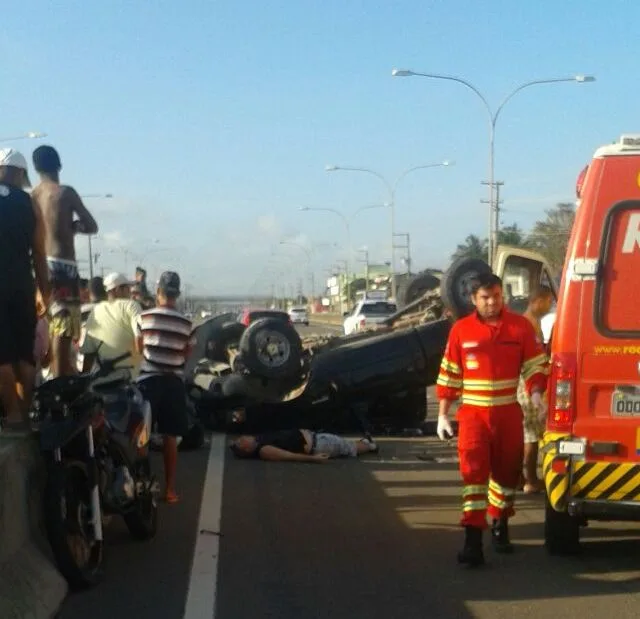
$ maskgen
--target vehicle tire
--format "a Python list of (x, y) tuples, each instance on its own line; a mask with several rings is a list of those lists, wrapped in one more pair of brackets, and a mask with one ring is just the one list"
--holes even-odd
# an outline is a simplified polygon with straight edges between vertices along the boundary
[(427, 292), (436, 289), (440, 284), (439, 278), (430, 273), (422, 273), (411, 277), (408, 281), (404, 282), (399, 288), (397, 295), (397, 307), (399, 309), (420, 298)]
[[(96, 586), (104, 577), (104, 542), (93, 539), (93, 529), (89, 522), (91, 495), (87, 468), (82, 462), (70, 462), (63, 464), (54, 463), (49, 469), (44, 492), (44, 513), (47, 535), (57, 567), (67, 582), (71, 590), (81, 590)], [(83, 554), (82, 560), (78, 554)]]
[(140, 461), (134, 475), (135, 480), (142, 482), (145, 486), (144, 492), (137, 497), (134, 509), (124, 515), (124, 521), (132, 537), (137, 540), (142, 541), (150, 540), (156, 536), (158, 525), (158, 509), (157, 498), (153, 488), (155, 481), (151, 467), (150, 459), (147, 457)]
[(200, 360), (206, 357), (208, 341), (219, 332), (223, 325), (228, 324), (234, 320), (235, 314), (229, 312), (209, 319), (193, 329), (192, 334), (196, 342), (188, 358), (184, 369), (185, 375), (190, 375)]
[(545, 497), (545, 519), (544, 528), (545, 546), (549, 555), (574, 555), (580, 553), (579, 533), (580, 521), (566, 512), (559, 512), (553, 509), (549, 501), (548, 497)]
[(237, 322), (229, 322), (221, 326), (220, 329), (213, 333), (207, 344), (206, 355), (209, 360), (225, 363), (229, 363), (227, 348), (232, 345), (238, 346), (246, 327), (242, 324)]
[(491, 273), (491, 269), (487, 263), (481, 259), (469, 258), (462, 258), (453, 262), (443, 275), (440, 284), (440, 291), (442, 300), (445, 306), (452, 311), (456, 318), (460, 318), (469, 314), (473, 309), (470, 286), (473, 279), (479, 275)]
[(293, 326), (280, 320), (271, 318), (264, 318), (252, 323), (245, 331), (240, 342), (240, 354), (244, 365), (252, 374), (263, 378), (284, 379), (292, 378), (300, 374), (301, 370), (302, 345), (300, 337)]

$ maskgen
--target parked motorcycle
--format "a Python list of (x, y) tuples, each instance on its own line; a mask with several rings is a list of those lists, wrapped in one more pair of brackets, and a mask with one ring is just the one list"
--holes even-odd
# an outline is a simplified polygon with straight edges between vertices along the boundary
[(43, 384), (35, 392), (31, 417), (34, 428), (39, 433), (40, 445), (47, 462), (48, 473), (44, 496), (44, 513), (48, 537), (58, 568), (73, 590), (95, 586), (102, 579), (104, 557), (103, 516), (107, 519), (112, 515), (122, 516), (133, 538), (147, 541), (155, 536), (157, 529), (157, 504), (158, 484), (152, 472), (149, 456), (149, 439), (151, 432), (151, 408), (128, 377), (100, 386), (95, 382), (123, 368), (115, 366), (129, 357), (128, 353), (110, 360), (97, 360), (94, 372), (56, 378)]

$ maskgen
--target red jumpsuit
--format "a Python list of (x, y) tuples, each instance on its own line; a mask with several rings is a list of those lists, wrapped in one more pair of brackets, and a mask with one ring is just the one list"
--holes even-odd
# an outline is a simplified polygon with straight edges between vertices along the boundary
[(462, 404), (457, 415), (459, 426), (458, 448), (460, 461), (460, 471), (464, 482), (462, 525), (486, 528), (486, 512), (494, 519), (512, 516), (516, 487), (520, 478), (523, 461), (523, 415), (516, 396), (520, 374), (525, 380), (528, 394), (534, 388), (545, 391), (547, 380), (547, 361), (542, 344), (537, 340), (533, 326), (525, 317), (513, 313), (505, 308), (496, 326), (486, 324), (475, 312), (455, 323), (450, 333), (437, 382), (437, 395), (439, 399), (456, 400), (462, 397)]

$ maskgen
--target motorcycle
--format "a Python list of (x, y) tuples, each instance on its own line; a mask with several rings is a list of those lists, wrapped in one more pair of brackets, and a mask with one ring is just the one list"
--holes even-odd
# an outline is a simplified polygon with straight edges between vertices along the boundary
[(96, 384), (116, 370), (125, 370), (124, 377), (130, 368), (114, 367), (131, 355), (127, 353), (110, 360), (97, 359), (95, 368), (90, 373), (59, 377), (45, 383), (36, 390), (30, 415), (33, 429), (39, 434), (40, 447), (47, 464), (47, 478), (44, 494), (44, 510), (47, 535), (57, 566), (73, 591), (97, 585), (104, 575), (104, 550), (103, 523), (115, 515), (122, 516), (133, 539), (148, 540), (155, 536), (158, 524), (157, 501), (159, 486), (152, 472), (149, 455), (149, 442), (151, 431), (151, 408), (127, 376), (106, 385)]

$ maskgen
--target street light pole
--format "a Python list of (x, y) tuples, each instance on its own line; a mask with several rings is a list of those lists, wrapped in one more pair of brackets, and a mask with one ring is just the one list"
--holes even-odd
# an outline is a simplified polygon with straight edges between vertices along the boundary
[(45, 133), (33, 132), (29, 132), (18, 136), (6, 137), (0, 138), (0, 142), (4, 142), (15, 141), (25, 139), (38, 139), (46, 137), (48, 135)]
[(495, 200), (495, 178), (494, 171), (495, 149), (495, 129), (498, 118), (506, 103), (522, 90), (535, 85), (569, 82), (586, 83), (595, 81), (595, 77), (583, 75), (559, 78), (539, 79), (526, 82), (518, 86), (505, 97), (494, 112), (485, 97), (478, 88), (463, 78), (441, 74), (431, 74), (401, 69), (392, 69), (392, 77), (407, 77), (416, 76), (457, 82), (475, 93), (484, 105), (488, 115), (490, 131), (489, 166), (489, 186), (490, 190), (489, 201), (490, 206), (489, 221), (488, 256), (489, 265), (493, 267), (493, 261), (497, 236), (498, 223), (497, 208)]
[(394, 248), (395, 234), (395, 198), (398, 185), (408, 174), (418, 170), (437, 167), (447, 167), (455, 163), (446, 160), (438, 163), (414, 166), (406, 170), (400, 174), (393, 184), (392, 184), (381, 174), (372, 169), (366, 168), (329, 165), (325, 166), (326, 172), (341, 171), (345, 171), (362, 172), (370, 174), (378, 178), (386, 186), (390, 200), (390, 233), (391, 242), (390, 246), (391, 258), (390, 264), (391, 276), (391, 297), (395, 300), (396, 292), (395, 269), (395, 252)]
[[(349, 263), (351, 255), (351, 238), (350, 223), (348, 218), (338, 210), (326, 207), (302, 207), (298, 210), (305, 211), (324, 211), (333, 213), (338, 216), (342, 220), (345, 227), (347, 238), (347, 257), (345, 271), (346, 275), (347, 305), (349, 305), (350, 299)], [(342, 304), (342, 290), (339, 291), (340, 298)]]
[[(93, 255), (92, 242), (92, 235), (88, 235), (88, 243), (89, 265), (89, 271), (90, 279), (92, 279), (94, 275)], [(114, 196), (109, 193), (105, 194), (88, 194), (80, 195), (81, 199), (96, 198), (111, 198)], [(46, 134), (31, 134), (27, 137), (42, 137), (46, 136)]]

